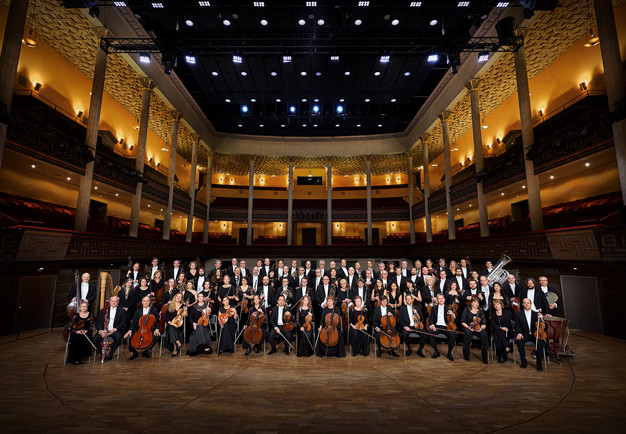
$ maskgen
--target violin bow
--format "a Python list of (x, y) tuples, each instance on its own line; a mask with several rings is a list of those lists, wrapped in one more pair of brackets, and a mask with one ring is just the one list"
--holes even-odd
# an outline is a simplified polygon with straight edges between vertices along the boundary
[(286, 338), (280, 331), (279, 329), (278, 333), (285, 341), (291, 348), (293, 350), (295, 350), (293, 346), (291, 344)]

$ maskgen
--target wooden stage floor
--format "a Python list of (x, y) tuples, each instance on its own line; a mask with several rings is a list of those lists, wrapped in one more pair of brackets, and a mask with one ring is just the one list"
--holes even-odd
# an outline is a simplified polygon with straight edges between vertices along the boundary
[(414, 354), (407, 358), (348, 357), (341, 359), (299, 358), (282, 354), (282, 344), (276, 355), (252, 354), (246, 358), (240, 349), (234, 354), (171, 357), (165, 350), (162, 358), (127, 360), (128, 351), (122, 353), (119, 361), (63, 366), (64, 346), (60, 332), (35, 331), (21, 336), (18, 342), (8, 337), (0, 340), (0, 383), (4, 387), (0, 399), (0, 426), (3, 432), (125, 433), (198, 432), (366, 432), (404, 432), (411, 431), (478, 432), (624, 432), (626, 393), (626, 347), (623, 341), (585, 332), (572, 332), (569, 345), (577, 354), (572, 362), (552, 363), (547, 371), (537, 372), (532, 357), (526, 370), (509, 363), (482, 365), (479, 351), (473, 348), (471, 363), (463, 360), (458, 347), (454, 363), (444, 358), (422, 360)]

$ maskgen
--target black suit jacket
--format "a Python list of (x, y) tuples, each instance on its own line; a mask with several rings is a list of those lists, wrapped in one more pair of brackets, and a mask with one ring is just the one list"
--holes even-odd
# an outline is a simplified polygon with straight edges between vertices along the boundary
[[(121, 332), (122, 332), (125, 319), (125, 313), (124, 308), (118, 305), (113, 325), (114, 328)], [(100, 312), (97, 319), (96, 324), (96, 330), (101, 331), (99, 330), (104, 330), (105, 324), (104, 325), (105, 312), (106, 308), (102, 308)]]
[(322, 282), (323, 276), (320, 276), (319, 283), (320, 284), (316, 284), (317, 277), (314, 273), (308, 280), (308, 286), (315, 292), (318, 286), (322, 284)]
[(535, 324), (538, 319), (537, 312), (531, 310), (531, 326), (529, 331), (527, 320), (526, 322), (525, 312), (523, 308), (518, 312), (516, 312), (515, 317), (515, 333), (523, 335), (524, 340), (531, 340), (534, 338), (533, 334), (536, 329)]
[[(399, 323), (402, 330), (405, 326), (410, 328), (410, 320), (406, 305), (399, 308)], [(421, 322), (425, 327), (423, 315), (420, 308), (414, 304), (413, 307), (417, 312), (418, 317)]]
[(441, 282), (439, 279), (437, 282), (434, 286), (441, 292), (445, 294), (446, 293), (447, 293), (451, 282), (452, 282), (451, 278), (446, 278), (444, 284), (443, 291), (441, 288)]
[(455, 274), (450, 280), (450, 282), (456, 282), (458, 286), (458, 290), (461, 291), (466, 289), (469, 288), (468, 280), (461, 276), (462, 286), (462, 288), (458, 281), (457, 277)]
[[(549, 306), (545, 295), (540, 288), (536, 288), (534, 298), (534, 304), (536, 308), (541, 310), (544, 315), (550, 312)], [(520, 298), (520, 305), (524, 298), (528, 298), (528, 290), (524, 289), (521, 293)], [(523, 311), (523, 308), (519, 311)]]
[(462, 270), (462, 274), (465, 279), (469, 279), (470, 275), (471, 277), (472, 268), (471, 266), (467, 265), (464, 271), (460, 265), (457, 267), (460, 268)]
[[(268, 293), (267, 298), (268, 306), (271, 307), (273, 306), (275, 302), (274, 297), (274, 287), (270, 285), (268, 285)], [(262, 283), (258, 286), (256, 294), (260, 297), (264, 295), (264, 288)], [(264, 308), (265, 306), (265, 301), (263, 300), (262, 299), (261, 304)]]
[(237, 266), (233, 266), (232, 264), (226, 268), (226, 274), (230, 275), (232, 278), (235, 274), (234, 270), (239, 267)]
[[(89, 287), (87, 295), (87, 301), (88, 301), (90, 305), (95, 299), (97, 295), (96, 291), (96, 287), (94, 283), (89, 283)], [(75, 297), (76, 297), (76, 284), (74, 283), (71, 287), (69, 292), (67, 296), (67, 300), (70, 301)]]
[[(297, 304), (299, 303), (303, 296), (303, 294), (302, 287), (298, 287), (293, 290), (294, 294), (294, 303)], [(311, 288), (307, 286), (308, 287), (304, 287), (305, 291), (306, 296), (308, 294), (311, 299), (311, 304), (313, 301), (313, 295), (312, 290)]]
[[(435, 304), (432, 308), (430, 317), (429, 318), (430, 325), (436, 325), (439, 309), (439, 305)], [(444, 322), (445, 320), (445, 314), (446, 316), (448, 309), (449, 311), (449, 306), (444, 304), (443, 308), (445, 309), (444, 314)]]
[[(247, 278), (249, 278), (250, 277), (252, 273), (250, 269), (246, 268), (245, 269), (245, 276)], [(241, 277), (244, 277), (243, 275), (243, 271), (244, 269), (241, 267), (239, 267), (242, 272), (241, 273)], [(249, 284), (251, 283), (249, 282), (248, 282)]]
[[(326, 301), (326, 296), (324, 288), (324, 284), (322, 282), (317, 288), (315, 292), (315, 302), (318, 306), (322, 304)], [(328, 288), (328, 293), (330, 294), (331, 289), (331, 285), (329, 283)]]
[[(130, 329), (133, 334), (137, 332), (139, 328), (140, 324), (140, 320), (143, 315), (143, 307), (139, 308), (141, 309), (135, 311), (133, 315), (131, 324)], [(152, 329), (153, 332), (159, 324), (159, 313), (155, 306), (151, 306), (149, 310), (149, 314), (154, 316), (156, 321)]]
[(261, 277), (268, 276), (269, 276), (269, 271), (273, 270), (273, 267), (269, 266), (267, 272), (264, 265), (263, 264), (259, 270), (259, 274)]
[(522, 288), (519, 283), (519, 282), (516, 281), (515, 286), (515, 294), (514, 294), (508, 281), (503, 285), (502, 289), (503, 293), (509, 298), (515, 297), (519, 297), (521, 293)]
[[(406, 288), (406, 278), (402, 276), (399, 284), (398, 287), (401, 292), (404, 292)], [(389, 275), (387, 280), (388, 284), (391, 284), (391, 282), (395, 282), (397, 285), (397, 274), (393, 273), (395, 274), (389, 278)]]
[[(364, 285), (363, 290), (363, 294), (364, 299), (363, 302), (363, 306), (364, 306), (369, 310), (370, 303), (371, 289), (367, 286)], [(358, 286), (354, 286), (356, 287), (350, 289), (349, 294), (350, 299), (354, 301), (355, 297), (359, 295), (359, 293)]]
[(178, 283), (178, 278), (181, 273), (182, 271), (183, 273), (183, 268), (181, 264), (181, 267), (178, 268), (178, 271), (175, 276), (174, 273), (174, 268), (169, 269), (167, 273), (167, 279), (174, 278)]
[[(433, 301), (433, 297), (431, 296), (429, 288), (426, 286), (424, 286), (420, 289), (422, 297), (422, 302), (424, 305)], [(435, 298), (439, 293), (441, 293), (438, 286), (433, 286), (434, 294)]]

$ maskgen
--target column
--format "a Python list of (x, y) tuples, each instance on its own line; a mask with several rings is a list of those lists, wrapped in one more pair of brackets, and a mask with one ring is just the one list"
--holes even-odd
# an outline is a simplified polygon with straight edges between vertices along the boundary
[(169, 188), (168, 203), (164, 218), (163, 231), (163, 240), (170, 240), (171, 220), (173, 204), (174, 187), (175, 179), (175, 169), (177, 150), (179, 121), (180, 123), (181, 116), (177, 111), (171, 112), (173, 118), (172, 129), (170, 140), (170, 156), (168, 172), (168, 184)]
[(429, 181), (429, 169), (428, 144), (426, 143), (428, 136), (422, 136), (422, 162), (423, 166), (424, 198), (425, 216), (426, 238), (426, 242), (432, 242), (432, 226), (430, 214), (428, 201), (430, 192)]
[(189, 194), (190, 200), (190, 206), (187, 224), (187, 228), (186, 241), (191, 243), (193, 232), (193, 224), (195, 204), (196, 190), (195, 188), (197, 167), (198, 153), (199, 137), (196, 136), (194, 139), (192, 151), (191, 173), (190, 174), (190, 190)]
[[(97, 50), (89, 109), (85, 143), (90, 153), (95, 157), (104, 87), (107, 61), (107, 53), (98, 47)], [(83, 232), (87, 230), (88, 219), (93, 176), (95, 161), (86, 162), (84, 175), (81, 178), (79, 188), (76, 211), (75, 223), (74, 230)], [(105, 36), (106, 30), (99, 27), (98, 32), (100, 36)]]
[(254, 160), (250, 158), (249, 181), (248, 211), (247, 222), (248, 225), (247, 230), (247, 245), (252, 245), (252, 225), (253, 203), (253, 199), (254, 177)]
[(456, 233), (454, 212), (452, 207), (450, 193), (452, 181), (451, 166), (451, 161), (450, 150), (451, 146), (449, 134), (448, 121), (450, 114), (450, 112), (446, 110), (439, 115), (441, 121), (443, 141), (444, 167), (445, 173), (445, 186), (446, 204), (448, 224), (448, 236), (449, 240), (454, 240), (456, 237)]
[(371, 184), (371, 161), (368, 156), (366, 163), (366, 187), (367, 209), (367, 245), (373, 245), (372, 234), (372, 207)]
[(409, 215), (410, 244), (415, 244), (415, 227), (413, 217), (412, 207), (413, 203), (413, 193), (414, 185), (413, 180), (414, 176), (413, 171), (412, 157), (409, 155), (407, 158), (407, 163), (408, 185), (408, 193)]
[(146, 145), (148, 126), (150, 101), (153, 85), (150, 79), (145, 78), (141, 80), (143, 88), (142, 97), (142, 105), (140, 119), (140, 126), (138, 136), (136, 164), (135, 168), (138, 174), (138, 180), (135, 193), (132, 201), (129, 236), (133, 237), (137, 237), (138, 231), (139, 218), (143, 183), (139, 175), (143, 173), (145, 161)]
[[(23, 36), (28, 6), (28, 2), (21, 0), (12, 0), (9, 7), (2, 48), (0, 56), (0, 112), (4, 110), (9, 114), (11, 110), (11, 105), (14, 87), (21, 47), (21, 40)], [(2, 164), (2, 159), (5, 143), (8, 124), (4, 122), (0, 122), (0, 168)]]
[(472, 127), (474, 146), (474, 156), (477, 185), (477, 196), (481, 237), (489, 236), (488, 216), (486, 199), (483, 192), (483, 188), (481, 174), (484, 168), (484, 161), (481, 132), (482, 128), (480, 114), (478, 87), (480, 82), (480, 79), (471, 79), (466, 87), (470, 90), (472, 122)]
[(327, 164), (327, 245), (332, 245), (332, 163), (329, 161)]
[[(609, 108), (611, 112), (618, 110), (620, 103), (624, 101), (626, 94), (624, 87), (624, 78), (619, 43), (617, 37), (616, 27), (613, 7), (611, 0), (595, 0), (595, 10), (603, 64), (605, 81), (609, 103)], [(623, 200), (623, 204), (626, 204), (626, 119), (622, 119), (612, 123), (612, 130), (619, 176)]]
[(210, 217), (211, 190), (212, 182), (212, 158), (209, 154), (207, 161), (207, 171), (205, 191), (206, 197), (205, 196), (206, 204), (206, 216), (204, 226), (203, 239), (203, 243), (208, 244), (209, 225)]
[(289, 183), (288, 192), (288, 211), (287, 234), (287, 244), (292, 246), (293, 242), (293, 231), (292, 227), (293, 223), (293, 173), (294, 167), (293, 160), (294, 159), (290, 158), (289, 163), (289, 172), (288, 179)]
[(534, 144), (534, 135), (530, 102), (530, 98), (525, 49), (523, 45), (514, 53), (515, 68), (517, 83), (518, 98), (525, 163), (526, 182), (528, 197), (528, 201), (530, 213), (531, 227), (532, 231), (544, 230), (540, 191), (540, 187), (538, 177), (534, 171), (534, 162), (527, 158), (527, 154), (532, 148)]

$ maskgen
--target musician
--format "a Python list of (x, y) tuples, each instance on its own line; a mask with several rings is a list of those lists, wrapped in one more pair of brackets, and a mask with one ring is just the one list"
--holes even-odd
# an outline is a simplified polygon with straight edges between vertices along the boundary
[(317, 288), (315, 293), (316, 315), (317, 318), (321, 318), (322, 311), (326, 306), (326, 301), (329, 295), (333, 295), (333, 299), (336, 291), (334, 287), (332, 287), (333, 290), (331, 294), (330, 276), (324, 275), (322, 278), (322, 282)]
[(339, 318), (339, 327), (337, 328), (338, 334), (338, 343), (333, 346), (327, 346), (322, 343), (322, 335), (318, 339), (318, 343), (316, 349), (316, 356), (321, 357), (327, 356), (344, 357), (346, 355), (343, 335), (341, 332), (341, 313), (339, 307), (335, 305), (335, 298), (332, 296), (328, 296), (325, 302), (325, 306), (320, 317), (320, 325), (318, 328), (318, 333), (327, 333), (327, 331), (322, 329), (327, 326), (329, 331), (336, 314)]
[(323, 276), (322, 271), (319, 267), (315, 271), (315, 275), (310, 279), (309, 283), (314, 293), (317, 289), (322, 283)]
[[(167, 309), (165, 319), (168, 325), (166, 329), (166, 347), (172, 352), (172, 356), (176, 356), (181, 349), (184, 336), (185, 323), (187, 319), (188, 312), (187, 312), (183, 302), (183, 293), (179, 292), (174, 295), (174, 296)], [(178, 319), (179, 323), (173, 320)]]
[(365, 309), (369, 311), (370, 301), (370, 288), (366, 287), (364, 279), (360, 278), (356, 280), (356, 285), (351, 291), (349, 298), (355, 300), (357, 296), (361, 297), (363, 306)]
[[(295, 305), (299, 305), (297, 304), (301, 302), (300, 301), (305, 295), (310, 297), (311, 298), (313, 294), (311, 288), (308, 287), (308, 280), (305, 276), (301, 280), (301, 285), (295, 289), (294, 300)], [(312, 300), (311, 302), (311, 308), (312, 306)]]
[(223, 282), (223, 278), (225, 273), (221, 269), (217, 269), (210, 279), (213, 288), (216, 290), (221, 286)]
[[(375, 337), (378, 351), (377, 353), (377, 357), (381, 357), (382, 353), (381, 346), (381, 336), (383, 336), (382, 325), (382, 317), (387, 316), (394, 316), (391, 310), (388, 306), (388, 299), (386, 295), (380, 295), (380, 306), (374, 309), (372, 324), (375, 331), (374, 335)], [(399, 357), (397, 353), (391, 348), (388, 353), (394, 357)], [(385, 335), (384, 338), (388, 338)]]
[[(249, 309), (249, 314), (246, 322), (243, 328), (246, 328), (250, 326), (253, 311), (254, 312), (258, 312), (263, 314), (266, 318), (260, 326), (260, 328), (262, 331), (262, 339), (258, 344), (254, 345), (254, 349), (255, 353), (259, 353), (264, 341), (267, 339), (267, 331), (265, 326), (267, 319), (267, 313), (266, 309), (262, 305), (260, 296), (257, 294), (255, 294), (252, 301), (252, 304)], [(251, 351), (250, 344), (244, 340), (242, 344), (242, 348), (246, 349), (245, 355), (247, 356)]]
[[(79, 300), (80, 301), (86, 300), (90, 306), (93, 301), (94, 301), (97, 295), (96, 288), (95, 284), (89, 283), (90, 277), (90, 273), (83, 273), (81, 277), (80, 287)], [(76, 283), (72, 284), (69, 292), (67, 296), (67, 301), (76, 303), (76, 296), (77, 292), (76, 287)]]
[(218, 270), (222, 271), (222, 263), (219, 259), (215, 261), (213, 269), (209, 271), (208, 276), (209, 279), (212, 279), (213, 276), (216, 272)]
[(303, 278), (307, 278), (307, 282), (308, 282), (308, 278), (305, 274), (305, 270), (303, 266), (301, 266), (297, 269), (294, 280), (294, 285), (296, 285), (296, 287), (301, 287), (302, 283), (301, 282)]
[(428, 267), (424, 266), (425, 267), (422, 267), (421, 275), (421, 279), (419, 281), (419, 286), (422, 288), (426, 286), (427, 286), (428, 277), (434, 277), (430, 275), (430, 271)]
[(173, 268), (167, 271), (167, 279), (172, 278), (176, 281), (180, 280), (179, 279), (179, 275), (182, 273), (181, 262), (179, 259), (177, 259), (173, 261)]
[(453, 278), (456, 274), (456, 270), (458, 267), (457, 262), (453, 260), (450, 260), (449, 264), (449, 268), (452, 274), (452, 276)]
[(422, 277), (422, 263), (420, 259), (418, 259), (414, 261), (414, 268), (416, 269), (416, 273), (419, 279), (420, 278)]
[[(159, 337), (160, 333), (158, 327), (159, 312), (155, 307), (151, 305), (153, 299), (148, 295), (147, 295), (141, 299), (141, 307), (135, 311), (132, 317), (132, 322), (129, 330), (124, 334), (124, 339), (129, 338), (129, 350), (132, 354), (129, 360), (132, 360), (138, 357), (138, 352), (132, 345), (132, 336), (139, 331), (139, 329), (142, 325), (141, 318), (146, 315), (151, 315), (155, 318), (153, 327), (151, 331), (155, 337)], [(151, 358), (149, 352), (157, 341), (155, 339), (152, 346), (144, 350), (142, 354), (143, 358)]]
[(503, 291), (502, 286), (499, 282), (494, 282), (493, 285), (492, 291), (489, 297), (488, 302), (488, 306), (490, 306), (489, 314), (488, 318), (490, 318), (494, 308), (493, 302), (496, 300), (500, 300), (502, 303), (505, 309), (509, 309), (510, 305), (509, 299)]
[(225, 274), (222, 285), (218, 289), (218, 300), (221, 305), (224, 298), (229, 298), (229, 305), (235, 306), (239, 300), (235, 286), (231, 285), (231, 277), (229, 274)]
[(277, 299), (277, 304), (271, 311), (269, 321), (270, 328), (269, 337), (269, 341), (271, 348), (270, 355), (276, 353), (276, 337), (280, 335), (285, 342), (284, 352), (288, 355), (290, 354), (289, 347), (292, 337), (292, 331), (285, 330), (284, 325), (284, 313), (288, 310), (285, 305), (285, 298), (283, 295), (279, 295)]
[(417, 287), (419, 285), (420, 277), (418, 274), (418, 270), (416, 267), (412, 267), (409, 275), (407, 278), (407, 282), (411, 280), (413, 287)]
[(68, 349), (67, 362), (75, 365), (84, 364), (84, 358), (92, 356), (92, 345), (89, 338), (93, 328), (93, 316), (89, 310), (89, 303), (85, 300), (80, 302), (77, 312), (70, 324), (69, 345)]
[(209, 305), (205, 298), (204, 292), (200, 291), (197, 296), (197, 303), (189, 308), (189, 319), (193, 330), (189, 338), (189, 346), (187, 354), (191, 356), (195, 356), (200, 353), (211, 354), (212, 352), (211, 332), (209, 324), (205, 325), (198, 323), (205, 313), (206, 318), (208, 318), (211, 312)]
[(363, 278), (364, 276), (362, 269), (361, 271), (361, 266), (360, 262), (356, 261), (353, 267), (354, 269), (354, 274), (356, 277), (356, 279)]
[(351, 296), (351, 292), (346, 279), (342, 278), (339, 282), (339, 288), (336, 295), (337, 297), (337, 305), (340, 306), (342, 305), (344, 301), (349, 305), (353, 304), (352, 303)]
[[(354, 298), (355, 307), (350, 313), (349, 323), (350, 327), (350, 341), (353, 357), (359, 355), (368, 356), (370, 351), (370, 343), (368, 334), (370, 333), (370, 324), (368, 312), (363, 303), (364, 298), (357, 294)], [(362, 331), (360, 327), (361, 323), (363, 327)]]
[(231, 263), (231, 265), (226, 268), (225, 273), (225, 274), (230, 276), (231, 278), (234, 277), (235, 273), (235, 270), (239, 268), (238, 266), (238, 262), (237, 258), (232, 258)]
[(435, 270), (433, 262), (433, 260), (429, 258), (425, 260), (425, 266), (428, 272), (428, 274), (430, 274), (432, 275)]
[(341, 259), (340, 262), (340, 266), (337, 270), (337, 276), (339, 279), (343, 278), (347, 278), (348, 274), (348, 269), (346, 259)]
[(238, 266), (235, 270), (233, 275), (231, 276), (230, 277), (230, 281), (237, 289), (241, 284), (241, 270)]
[(180, 273), (176, 282), (176, 287), (179, 292), (184, 292), (184, 291), (186, 287), (186, 282), (187, 284), (186, 278), (184, 273)]
[(391, 281), (387, 292), (388, 302), (388, 306), (394, 311), (394, 316), (398, 317), (398, 309), (402, 306), (403, 300), (403, 293), (398, 286), (395, 281)]
[(459, 306), (461, 306), (461, 310), (463, 308), (461, 304), (461, 295), (458, 290), (457, 281), (451, 281), (448, 288), (448, 292), (444, 294), (446, 299), (446, 303), (454, 313), (457, 317), (455, 321), (459, 329), (461, 320), (460, 316), (457, 316), (457, 312), (459, 311)]
[[(111, 360), (115, 351), (120, 344), (122, 339), (122, 331), (124, 326), (125, 312), (119, 305), (119, 297), (114, 296), (109, 299), (109, 309), (107, 313), (106, 307), (99, 312), (96, 324), (96, 332), (94, 335), (94, 343), (98, 357), (102, 357), (103, 343), (104, 339), (112, 338), (112, 342), (110, 352), (105, 355), (105, 360)], [(105, 315), (109, 319), (105, 325)]]
[[(548, 286), (548, 279), (544, 274), (538, 278), (541, 291), (543, 292), (547, 300), (554, 297), (558, 301), (559, 297), (560, 299), (558, 292), (552, 287)], [(558, 303), (556, 302), (548, 304), (549, 310), (544, 313), (549, 314), (552, 316), (557, 316)], [(549, 295), (552, 293), (553, 295)]]
[(249, 275), (248, 278), (244, 277), (241, 278), (241, 285), (237, 288), (237, 292), (238, 296), (241, 301), (241, 307), (240, 311), (241, 315), (241, 321), (245, 323), (246, 322), (248, 313), (243, 313), (243, 307), (246, 303), (248, 307), (252, 305), (252, 303), (255, 293), (254, 289), (248, 284), (248, 279), (250, 279)]
[(165, 289), (164, 290), (162, 299), (161, 304), (162, 306), (167, 304), (171, 301), (173, 297), (178, 291), (174, 278), (171, 278), (167, 280)]
[(425, 312), (428, 310), (426, 308), (428, 304), (436, 304), (436, 296), (441, 293), (438, 287), (433, 287), (433, 277), (427, 274), (426, 279), (426, 285), (421, 288), (422, 305), (423, 305), (422, 311)]
[(369, 259), (367, 260), (366, 261), (366, 267), (364, 271), (363, 270), (363, 275), (365, 278), (365, 274), (368, 270), (371, 274), (371, 279), (374, 279), (375, 270), (373, 268), (373, 261)]
[(290, 279), (285, 275), (283, 275), (282, 280), (282, 286), (277, 289), (276, 294), (283, 295), (285, 299), (285, 303), (287, 307), (291, 307), (294, 302), (294, 298), (293, 289), (290, 285)]
[(472, 269), (470, 265), (468, 264), (466, 259), (461, 259), (459, 263), (460, 264), (460, 268), (464, 279), (468, 280), (471, 276)]
[(503, 292), (509, 299), (515, 297), (520, 297), (521, 287), (516, 281), (515, 275), (509, 274), (507, 278), (507, 282), (503, 286)]
[(214, 313), (217, 300), (217, 291), (213, 290), (211, 283), (205, 279), (203, 289), (197, 293), (203, 292), (204, 300), (208, 305)]
[(161, 267), (160, 267), (158, 258), (157, 257), (153, 257), (151, 262), (151, 266), (149, 268), (149, 273), (150, 271), (149, 278), (151, 280), (153, 280), (156, 272), (161, 271)]
[(310, 260), (307, 260), (305, 264), (305, 267), (304, 274), (310, 282), (314, 276), (315, 275), (315, 271), (312, 268), (312, 264)]
[(537, 311), (545, 312), (545, 313), (549, 312), (549, 306), (545, 294), (539, 289), (538, 291), (536, 281), (532, 278), (526, 279), (526, 289), (521, 291), (520, 295), (521, 299), (528, 298), (531, 303), (531, 309), (536, 312)]
[(201, 266), (198, 270), (198, 275), (193, 279), (194, 285), (194, 287), (198, 289), (203, 288), (204, 288), (204, 282), (206, 279), (205, 272), (205, 268)]
[(262, 285), (258, 288), (257, 293), (259, 296), (264, 309), (269, 310), (274, 304), (274, 288), (270, 284), (270, 280), (269, 276), (263, 276), (262, 281)]
[(517, 344), (520, 355), (522, 369), (526, 368), (527, 364), (524, 346), (526, 342), (531, 342), (536, 344), (536, 356), (537, 370), (542, 371), (543, 354), (546, 347), (545, 341), (537, 338), (533, 335), (537, 329), (536, 324), (539, 318), (543, 319), (543, 315), (539, 312), (532, 310), (532, 300), (526, 297), (522, 300), (523, 309), (515, 314), (516, 346)]
[(406, 289), (404, 293), (404, 304), (406, 304), (406, 295), (408, 294), (412, 296), (413, 297), (413, 301), (416, 305), (420, 305), (421, 307), (422, 299), (421, 290), (414, 286), (412, 281), (411, 280), (407, 280), (406, 285)]
[(154, 296), (154, 294), (151, 294), (151, 291), (149, 286), (147, 277), (144, 276), (139, 279), (139, 285), (137, 289), (139, 290), (139, 300), (141, 300), (146, 296)]
[(486, 260), (485, 262), (485, 266), (486, 268), (481, 271), (480, 276), (489, 276), (493, 270), (492, 260)]
[(484, 295), (481, 290), (477, 288), (477, 281), (474, 279), (470, 279), (468, 282), (468, 288), (461, 293), (461, 297), (466, 305), (470, 304), (472, 297), (477, 297), (481, 305), (488, 303)]
[[(429, 320), (430, 322), (430, 330), (435, 333), (445, 335), (448, 341), (448, 350), (447, 357), (450, 361), (454, 361), (454, 358), (452, 354), (456, 340), (456, 333), (448, 330), (446, 320), (446, 315), (454, 315), (454, 313), (445, 303), (445, 298), (443, 294), (437, 292), (436, 299), (436, 303), (432, 308)], [(434, 351), (431, 357), (436, 358), (440, 356), (434, 336), (430, 336), (430, 343)]]
[(407, 278), (402, 275), (402, 270), (401, 268), (397, 268), (396, 270), (395, 268), (395, 273), (391, 281), (395, 282), (398, 288), (403, 293), (406, 289), (406, 282)]
[(406, 259), (402, 259), (400, 263), (400, 267), (401, 273), (404, 278), (408, 279), (410, 274), (410, 270), (408, 268), (408, 263)]
[(388, 261), (386, 265), (386, 269), (388, 273), (389, 276), (391, 276), (395, 275), (396, 264), (392, 261)]
[(218, 323), (220, 327), (218, 342), (218, 355), (224, 352), (234, 353), (234, 349), (238, 317), (235, 307), (231, 306), (229, 297), (224, 297), (222, 301), (222, 307), (219, 308)]
[(161, 270), (156, 270), (153, 275), (153, 276), (151, 280), (150, 279), (148, 285), (150, 289), (150, 293), (154, 295), (158, 294), (159, 291), (163, 288), (165, 283), (162, 277), (163, 274)]
[[(418, 332), (420, 336), (418, 342), (419, 344), (417, 353), (419, 357), (426, 358), (423, 349), (429, 336), (423, 332), (425, 319), (422, 314), (419, 308), (413, 305), (414, 300), (412, 294), (405, 294), (406, 306), (400, 309), (399, 318), (399, 323), (403, 339), (407, 347), (406, 356), (410, 356), (412, 352), (409, 335), (412, 332)], [(421, 323), (422, 327), (418, 328), (418, 323)]]
[(186, 280), (193, 280), (198, 276), (198, 272), (197, 265), (196, 261), (191, 261), (189, 264), (189, 268), (190, 269), (185, 272), (185, 276)]
[(388, 278), (388, 274), (387, 270), (382, 270), (384, 271), (381, 271), (379, 279), (381, 280), (384, 289), (388, 289), (389, 287), (390, 281)]
[(259, 273), (260, 277), (269, 276), (269, 273), (272, 268), (270, 265), (270, 259), (266, 257), (264, 260), (264, 265), (260, 268)]
[[(304, 294), (297, 310), (296, 319), (298, 327), (298, 336), (299, 336), (297, 352), (297, 357), (308, 357), (314, 354), (314, 349), (313, 344), (315, 340), (314, 335), (314, 329), (313, 325), (315, 318), (313, 312), (313, 307), (311, 298), (308, 294)], [(308, 320), (310, 330), (306, 330), (304, 327)]]
[[(370, 299), (371, 304), (372, 308), (372, 315), (374, 314), (375, 308), (379, 306), (381, 301), (382, 296), (385, 295), (386, 297), (386, 291), (383, 287), (381, 280), (377, 279), (374, 283), (374, 286), (371, 292)], [(372, 321), (373, 323), (373, 316)]]
[(259, 267), (255, 266), (254, 268), (253, 266), (252, 272), (248, 279), (248, 284), (251, 285), (255, 292), (256, 292), (261, 285), (262, 278), (259, 274)]
[(443, 269), (439, 271), (439, 279), (437, 285), (438, 288), (441, 293), (445, 294), (452, 279), (448, 279), (446, 270), (444, 269)]
[(434, 269), (439, 277), (440, 275), (441, 277), (441, 271), (445, 271), (446, 275), (447, 278), (451, 278), (453, 276), (452, 271), (448, 268), (446, 264), (446, 260), (444, 258), (440, 258), (442, 259), (439, 259), (438, 264)]
[(283, 267), (283, 273), (281, 278), (277, 280), (277, 286), (278, 286), (283, 283), (282, 282), (285, 277), (288, 279), (288, 286), (292, 288), (296, 288), (296, 283), (295, 278), (291, 275), (289, 271), (289, 267), (286, 265), (284, 266)]
[(380, 279), (382, 275), (382, 272), (385, 271), (385, 265), (382, 261), (378, 263), (378, 270), (374, 272), (374, 278), (376, 279)]
[(371, 292), (374, 286), (375, 282), (375, 280), (373, 276), (373, 272), (371, 270), (367, 269), (363, 274), (364, 274), (363, 278), (364, 282), (364, 286)]
[(358, 278), (360, 278), (361, 277), (357, 277), (354, 267), (349, 267), (348, 270), (348, 274), (345, 278), (347, 282), (349, 290), (355, 287), (356, 287), (356, 283)]
[(133, 265), (131, 270), (128, 270), (126, 278), (131, 278), (135, 287), (139, 285), (140, 280), (144, 275), (145, 274), (140, 271), (139, 270), (140, 266), (139, 262), (135, 262)]
[(457, 267), (455, 271), (455, 276), (451, 279), (457, 283), (459, 292), (463, 291), (468, 287), (468, 283), (467, 279), (463, 276), (463, 272), (461, 268)]
[(488, 364), (488, 344), (489, 338), (486, 329), (487, 327), (486, 316), (484, 312), (481, 308), (479, 299), (476, 297), (472, 297), (470, 304), (463, 312), (461, 322), (464, 334), (463, 339), (463, 356), (466, 361), (470, 361), (470, 347), (473, 336), (478, 336), (480, 339), (482, 351), (482, 359), (484, 364)]
[(508, 340), (516, 335), (513, 326), (513, 316), (511, 311), (502, 309), (504, 306), (502, 301), (496, 298), (493, 302), (493, 310), (491, 319), (492, 333), (495, 342), (496, 354), (499, 363), (505, 363), (508, 359), (507, 355), (508, 347)]
[(275, 277), (282, 279), (282, 278), (284, 271), (284, 262), (281, 258), (277, 261)]
[(246, 268), (246, 260), (242, 259), (239, 263), (239, 268), (241, 277), (248, 277), (252, 274), (251, 273), (250, 269)]
[(299, 268), (297, 264), (297, 259), (296, 261), (295, 259), (291, 261), (291, 266), (289, 270), (289, 275), (293, 277), (297, 275), (298, 271)]
[(330, 271), (330, 284), (336, 287), (338, 286), (339, 279), (338, 279), (337, 275), (337, 271), (335, 268), (331, 268)]
[(124, 330), (128, 330), (135, 311), (136, 311), (141, 300), (139, 294), (139, 288), (133, 287), (133, 282), (129, 277), (124, 283), (122, 289), (118, 292), (119, 304), (123, 309), (125, 313)]

